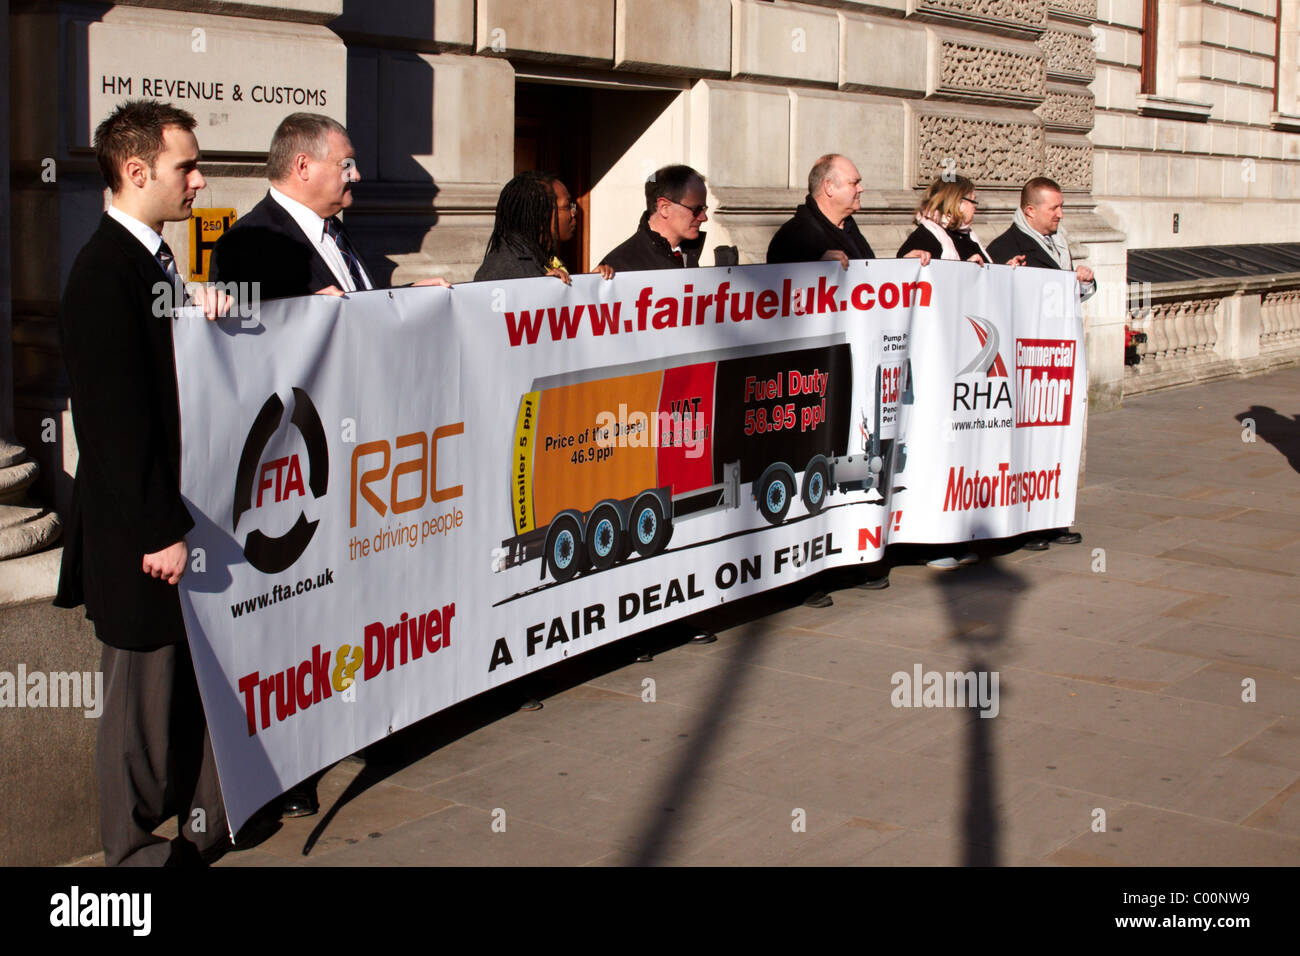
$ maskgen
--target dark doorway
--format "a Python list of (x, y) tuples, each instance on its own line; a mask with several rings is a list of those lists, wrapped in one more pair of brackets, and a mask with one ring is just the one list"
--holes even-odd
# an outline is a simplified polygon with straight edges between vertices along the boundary
[(591, 255), (590, 242), (591, 140), (592, 90), (586, 87), (517, 82), (516, 99), (514, 174), (529, 170), (542, 170), (555, 174), (567, 188), (579, 207), (579, 220), (573, 239), (561, 246), (560, 256), (572, 273), (589, 271)]

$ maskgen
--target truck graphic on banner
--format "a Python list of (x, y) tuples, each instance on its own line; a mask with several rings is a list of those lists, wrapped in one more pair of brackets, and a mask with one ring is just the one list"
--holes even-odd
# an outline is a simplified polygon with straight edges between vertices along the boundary
[(537, 380), (521, 398), (513, 434), (509, 487), (513, 532), (494, 553), (494, 570), (500, 571), (542, 557), (541, 573), (563, 583), (584, 570), (606, 570), (635, 552), (646, 558), (664, 551), (678, 519), (743, 505), (741, 487), (749, 485), (749, 498), (769, 525), (781, 524), (798, 493), (810, 515), (821, 511), (830, 493), (876, 489), (883, 497), (893, 455), (893, 471), (902, 470), (905, 454), (881, 437), (882, 370), (876, 369), (870, 416), (860, 408), (856, 428), (852, 419), (853, 369), (851, 349), (841, 336), (684, 356)]

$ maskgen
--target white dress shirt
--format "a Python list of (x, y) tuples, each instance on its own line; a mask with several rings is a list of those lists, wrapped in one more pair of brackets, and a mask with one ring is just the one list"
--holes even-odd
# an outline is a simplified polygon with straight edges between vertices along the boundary
[[(160, 250), (164, 242), (164, 238), (149, 226), (122, 211), (111, 204), (106, 213), (130, 232), (144, 247), (156, 261)], [(168, 272), (159, 261), (159, 266), (170, 279), (173, 286), (173, 296), (166, 308), (170, 311), (190, 304), (184, 280), (179, 273), (179, 266), (172, 255), (172, 271)]]
[[(325, 220), (308, 207), (284, 194), (272, 186), (269, 191), (271, 197), (289, 213), (315, 247), (335, 277), (338, 287), (346, 292), (357, 291), (346, 262), (336, 243), (325, 231)], [(364, 289), (372, 289), (373, 285), (364, 267), (358, 259), (357, 265), (364, 283)]]
[(115, 206), (110, 205), (106, 213), (130, 232), (142, 244), (152, 257), (156, 258), (159, 250), (164, 240), (162, 236), (147, 225), (122, 211)]

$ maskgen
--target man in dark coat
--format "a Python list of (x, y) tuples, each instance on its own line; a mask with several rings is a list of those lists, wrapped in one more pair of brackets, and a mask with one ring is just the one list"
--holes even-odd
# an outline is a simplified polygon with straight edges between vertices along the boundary
[(1084, 300), (1097, 291), (1094, 274), (1088, 266), (1074, 267), (1069, 250), (1068, 239), (1060, 224), (1063, 214), (1063, 195), (1057, 183), (1045, 177), (1038, 177), (1030, 180), (1023, 188), (1012, 226), (989, 244), (989, 251), (996, 262), (1006, 262), (1019, 255), (1026, 257), (1024, 264), (1030, 267), (1075, 271)]
[[(186, 568), (188, 553), (184, 537), (194, 523), (180, 495), (180, 427), (172, 342), (172, 306), (182, 294), (173, 255), (161, 235), (164, 222), (188, 220), (197, 191), (205, 186), (191, 114), (154, 101), (127, 101), (99, 125), (95, 135), (96, 156), (112, 195), (112, 205), (72, 265), (58, 316), (60, 341), (68, 374), (79, 457), (56, 605), (71, 608), (83, 604), (103, 647), (102, 668), (106, 685), (96, 753), (105, 864), (152, 865), (195, 863), (229, 845), (225, 813), (191, 660), (176, 586)], [(175, 841), (154, 836), (152, 831), (174, 814), (182, 825)]]
[[(338, 216), (353, 203), (352, 185), (360, 180), (353, 147), (345, 128), (332, 118), (319, 114), (297, 113), (287, 116), (277, 127), (268, 151), (267, 172), (270, 183), (269, 193), (218, 240), (210, 265), (214, 282), (257, 285), (260, 300), (314, 294), (338, 295), (375, 288), (372, 271), (365, 265)], [(448, 286), (443, 278), (431, 278), (413, 284)]]
[[(809, 192), (804, 204), (797, 209), (793, 217), (781, 226), (770, 242), (767, 254), (767, 263), (790, 263), (836, 259), (847, 270), (849, 260), (875, 258), (872, 249), (853, 219), (853, 213), (860, 209), (860, 199), (863, 189), (861, 177), (855, 165), (846, 157), (836, 154), (828, 154), (818, 159), (809, 173)], [(915, 250), (906, 256), (920, 258), (923, 265), (928, 264), (930, 255), (922, 250)]]
[[(1003, 262), (1022, 254), (1028, 267), (1074, 271), (1079, 281), (1082, 298), (1086, 299), (1096, 292), (1096, 281), (1092, 270), (1087, 266), (1074, 266), (1069, 249), (1068, 239), (1060, 224), (1063, 214), (1063, 194), (1058, 184), (1045, 176), (1029, 180), (1023, 188), (1012, 226), (989, 244), (989, 251), (996, 261)], [(1047, 550), (1051, 543), (1076, 544), (1082, 541), (1082, 535), (1065, 527), (1031, 537), (1024, 546), (1028, 550)]]
[[(353, 203), (352, 185), (360, 180), (353, 146), (345, 128), (330, 116), (295, 112), (280, 122), (268, 148), (267, 174), (271, 184), (267, 195), (233, 225), (217, 242), (210, 265), (214, 282), (235, 285), (239, 299), (252, 298), (251, 288), (257, 288), (256, 298), (272, 299), (313, 294), (338, 296), (376, 288), (371, 271), (353, 245), (338, 215)], [(310, 816), (319, 810), (314, 784), (308, 781), (290, 789), (281, 799), (278, 809), (283, 816)], [(448, 286), (443, 278), (429, 278), (413, 284)]]
[[(601, 267), (608, 266), (619, 272), (698, 267), (705, 236), (700, 227), (707, 219), (707, 196), (705, 178), (690, 166), (677, 164), (658, 169), (645, 184), (646, 210), (642, 215), (636, 233), (601, 259)], [(687, 619), (684, 624), (691, 630), (693, 643), (703, 644), (717, 641), (713, 632)]]
[(706, 235), (699, 228), (707, 220), (706, 187), (703, 177), (688, 165), (673, 165), (657, 170), (645, 186), (647, 208), (634, 234), (604, 257), (601, 262), (618, 272), (690, 267), (698, 266)]
[[(838, 261), (847, 271), (850, 260), (875, 258), (872, 249), (853, 219), (853, 213), (861, 208), (862, 179), (855, 165), (848, 158), (838, 154), (828, 154), (819, 158), (809, 172), (808, 195), (793, 217), (780, 227), (769, 244), (767, 258), (768, 264), (819, 261)], [(862, 578), (855, 586), (864, 589), (884, 589), (890, 585), (887, 574)], [(834, 600), (824, 590), (814, 590), (803, 603), (813, 607), (830, 607)], [(930, 254), (923, 250), (912, 250), (906, 257), (920, 258), (922, 265), (928, 265)], [(886, 463), (893, 444), (891, 439), (881, 447), (886, 448)]]

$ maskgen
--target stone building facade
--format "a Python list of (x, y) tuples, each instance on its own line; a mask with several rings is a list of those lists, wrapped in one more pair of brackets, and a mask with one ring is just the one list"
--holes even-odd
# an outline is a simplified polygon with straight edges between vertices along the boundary
[[(888, 255), (909, 230), (918, 188), (947, 171), (972, 177), (983, 201), (977, 228), (986, 241), (1008, 224), (1022, 182), (1043, 173), (1063, 184), (1076, 258), (1094, 267), (1103, 292), (1085, 306), (1092, 407), (1120, 402), (1126, 387), (1168, 380), (1124, 373), (1124, 326), (1161, 321), (1131, 307), (1125, 264), (1129, 249), (1288, 240), (1292, 205), (1300, 201), (1300, 130), (1296, 54), (1300, 0), (556, 0), (271, 0), (107, 3), (10, 0), (5, 20), (10, 79), (8, 222), (12, 242), (0, 360), (0, 438), (12, 432), (41, 464), (40, 500), (64, 504), (75, 455), (54, 322), (61, 283), (106, 199), (89, 147), (95, 123), (127, 95), (166, 98), (196, 113), (208, 184), (195, 206), (243, 214), (263, 195), (265, 147), (279, 118), (297, 108), (329, 113), (349, 125), (362, 177), (348, 224), (366, 253), (400, 282), (438, 273), (456, 281), (470, 278), (486, 246), (497, 192), (518, 168), (546, 166), (565, 179), (585, 214), (570, 264), (587, 269), (631, 231), (640, 212), (642, 180), (659, 165), (686, 161), (709, 177), (710, 221), (704, 262), (760, 262), (771, 233), (803, 196), (807, 171), (818, 154), (838, 150), (857, 161), (867, 187), (859, 223), (877, 251)], [(185, 261), (208, 241), (187, 224), (172, 224), (166, 238)], [(1225, 351), (1222, 337), (1186, 347)]]
[[(917, 189), (946, 170), (975, 178), (983, 196), (978, 230), (988, 239), (1008, 223), (1021, 182), (1044, 172), (1063, 184), (1077, 256), (1097, 271), (1103, 292), (1086, 309), (1093, 407), (1117, 403), (1125, 390), (1124, 326), (1130, 315), (1125, 256), (1130, 248), (1287, 241), (1300, 191), (1296, 0), (776, 0), (399, 0), (269, 0), (112, 4), (16, 0), (5, 15), (10, 86), (8, 225), (13, 241), (0, 366), (0, 421), (43, 466), (40, 498), (63, 504), (75, 455), (53, 319), (63, 278), (106, 199), (89, 148), (93, 125), (126, 95), (170, 99), (197, 114), (209, 185), (195, 205), (245, 213), (264, 192), (264, 152), (275, 123), (293, 108), (328, 112), (349, 125), (363, 178), (349, 224), (368, 254), (391, 266), (393, 282), (439, 273), (457, 281), (471, 277), (490, 232), (496, 193), (519, 167), (547, 165), (568, 181), (585, 214), (574, 266), (589, 267), (631, 231), (640, 210), (642, 180), (657, 166), (682, 160), (704, 171), (710, 184), (709, 246), (744, 263), (761, 261), (770, 233), (803, 197), (806, 172), (818, 154), (835, 150), (854, 157), (868, 186), (859, 222), (877, 250), (888, 254), (908, 231)], [(205, 238), (184, 224), (168, 226), (168, 243), (188, 261)]]
[(1218, 275), (1198, 278), (1142, 277), (1130, 268), (1129, 280), (1145, 279), (1129, 303), (1130, 323), (1148, 336), (1136, 349), (1141, 362), (1119, 377), (1128, 393), (1256, 370), (1295, 360), (1300, 344), (1300, 264), (1277, 263), (1253, 276), (1246, 274), (1275, 251), (1232, 247), (1297, 242), (1296, 214), (1300, 207), (1300, 105), (1297, 95), (1300, 2), (1295, 0), (1099, 0), (1094, 34), (1096, 51), (1093, 194), (1099, 214), (1125, 236), (1117, 251), (1216, 248), (1210, 257), (1222, 264), (1239, 257), (1244, 261)]
[[(710, 213), (705, 265), (719, 245), (742, 263), (761, 262), (769, 236), (804, 196), (807, 171), (819, 154), (836, 150), (855, 158), (867, 186), (860, 223), (876, 249), (888, 255), (910, 229), (917, 188), (948, 170), (979, 181), (986, 239), (1007, 223), (1021, 182), (1045, 171), (1067, 188), (1072, 231), (1104, 269), (1103, 282), (1122, 283), (1122, 234), (1097, 215), (1092, 194), (1092, 0), (884, 0), (820, 3), (749, 0), (423, 0), (258, 0), (226, 2), (104, 4), (19, 0), (8, 12), (11, 89), (12, 235), (12, 395), (18, 437), (45, 465), (39, 490), (50, 504), (65, 502), (74, 452), (54, 323), (60, 287), (76, 251), (92, 229), (106, 198), (89, 147), (93, 125), (126, 95), (169, 99), (197, 114), (208, 184), (195, 206), (245, 212), (263, 195), (265, 149), (277, 120), (294, 108), (327, 112), (349, 125), (362, 177), (348, 226), (367, 254), (390, 265), (395, 283), (433, 274), (468, 280), (482, 257), (499, 188), (523, 165), (549, 166), (579, 195), (585, 216), (574, 266), (589, 267), (634, 229), (646, 174), (669, 162), (688, 162), (708, 176)], [(1120, 350), (1118, 317), (1096, 314), (1088, 331), (1098, 355)], [(167, 229), (168, 243), (187, 261), (202, 238), (183, 223)], [(1094, 362), (1094, 387), (1113, 392), (1115, 368)], [(50, 421), (58, 425), (58, 442), (39, 440)]]

